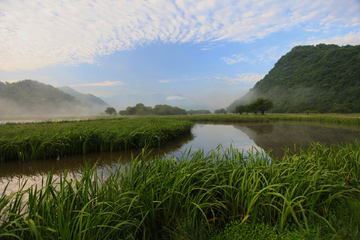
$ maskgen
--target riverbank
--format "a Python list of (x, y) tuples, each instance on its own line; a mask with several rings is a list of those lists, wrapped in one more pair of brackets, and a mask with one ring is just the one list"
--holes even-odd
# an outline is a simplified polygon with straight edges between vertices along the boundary
[(58, 121), (59, 122), (48, 121), (32, 123), (14, 123), (0, 124), (0, 161), (15, 160), (22, 160), (61, 157), (66, 155), (80, 153), (84, 154), (89, 152), (100, 151), (110, 151), (122, 149), (149, 147), (159, 146), (164, 142), (190, 132), (193, 125), (190, 121), (174, 119), (170, 119), (150, 117), (144, 118), (112, 118), (85, 120), (74, 121), (70, 120)]
[(333, 114), (312, 114), (308, 115), (298, 114), (267, 114), (263, 115), (257, 114), (241, 114), (204, 114), (202, 115), (197, 115), (175, 116), (163, 116), (165, 117), (169, 117), (177, 119), (184, 119), (196, 122), (222, 122), (226, 123), (237, 122), (265, 122), (288, 121), (300, 121), (323, 122), (331, 123), (352, 124), (360, 124), (360, 119), (358, 114), (347, 115)]
[[(359, 161), (360, 143), (327, 147), (316, 143), (296, 156), (288, 152), (282, 159), (271, 160), (268, 155), (253, 151), (245, 154), (231, 147), (222, 154), (216, 150), (206, 153), (201, 150), (192, 155), (185, 153), (180, 161), (169, 157), (165, 159), (146, 159), (145, 154), (142, 159), (135, 159), (124, 169), (113, 169), (111, 175), (105, 181), (98, 176), (93, 168), (85, 167), (81, 178), (69, 180), (65, 174), (55, 181), (50, 174), (42, 186), (37, 186), (5, 196), (0, 196), (0, 237), (7, 239), (17, 236), (18, 239), (109, 239), (229, 239), (240, 236), (245, 230), (250, 231), (248, 236), (258, 236), (262, 233), (268, 233), (274, 239), (353, 239), (359, 238), (360, 215), (359, 202), (360, 178), (360, 165)], [(26, 197), (28, 201), (21, 201)]]

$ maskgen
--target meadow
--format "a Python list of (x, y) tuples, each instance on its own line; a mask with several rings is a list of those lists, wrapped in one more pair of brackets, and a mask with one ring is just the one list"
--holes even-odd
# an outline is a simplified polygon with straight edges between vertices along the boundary
[(95, 169), (85, 165), (81, 179), (72, 178), (65, 173), (57, 179), (50, 173), (41, 186), (35, 186), (8, 195), (2, 194), (0, 198), (0, 238), (5, 239), (244, 239), (359, 239), (360, 213), (359, 197), (360, 183), (360, 142), (350, 144), (327, 147), (318, 143), (313, 143), (308, 149), (304, 149), (297, 156), (288, 151), (282, 159), (271, 159), (267, 153), (260, 153), (255, 150), (244, 153), (231, 147), (220, 153), (221, 146), (207, 153), (200, 150), (194, 153), (184, 152), (181, 159), (175, 159), (171, 157), (146, 159), (146, 154), (142, 154), (142, 159), (133, 159), (125, 169), (112, 169), (109, 177), (105, 179), (97, 175)]

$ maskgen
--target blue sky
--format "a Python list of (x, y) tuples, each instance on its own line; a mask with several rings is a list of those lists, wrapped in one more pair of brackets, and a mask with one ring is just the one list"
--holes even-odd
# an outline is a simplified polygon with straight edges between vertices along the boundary
[(163, 93), (170, 97), (179, 94), (195, 102), (203, 102), (215, 108), (226, 107), (233, 101), (243, 95), (268, 73), (280, 57), (297, 45), (304, 45), (324, 43), (343, 45), (360, 45), (360, 0), (320, 0), (284, 1), (244, 0), (232, 1), (222, 0), (190, 1), (183, 0), (119, 1), (65, 0), (0, 0), (0, 81), (12, 82), (25, 79), (33, 79), (56, 87), (69, 86), (82, 93), (90, 93), (102, 97), (131, 94), (148, 95), (158, 93)]

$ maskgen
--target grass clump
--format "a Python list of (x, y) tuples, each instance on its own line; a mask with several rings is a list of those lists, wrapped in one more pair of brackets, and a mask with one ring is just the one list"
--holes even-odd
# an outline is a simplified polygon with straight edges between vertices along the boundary
[(243, 239), (260, 240), (272, 240), (283, 239), (277, 233), (275, 228), (270, 227), (262, 223), (260, 224), (256, 224), (253, 228), (249, 222), (242, 222), (239, 220), (235, 220), (237, 221), (233, 221), (226, 225), (225, 229), (210, 240), (239, 240)]
[[(266, 154), (255, 151), (241, 152), (231, 147), (222, 151), (220, 147), (207, 153), (201, 150), (192, 154), (188, 151), (183, 154), (181, 160), (171, 157), (146, 160), (146, 154), (142, 154), (143, 159), (135, 159), (128, 165), (123, 168), (110, 169), (110, 175), (106, 180), (96, 174), (95, 168), (85, 167), (81, 179), (76, 179), (66, 174), (56, 178), (51, 173), (42, 185), (20, 190), (7, 196), (3, 193), (0, 199), (0, 237), (4, 239), (174, 239), (203, 239), (247, 236), (251, 239), (261, 233), (270, 239), (280, 237), (287, 239), (350, 239), (359, 235), (359, 214), (353, 212), (359, 202), (359, 185), (351, 183), (360, 180), (356, 171), (359, 159), (353, 151), (360, 152), (360, 142), (353, 144), (341, 145), (331, 148), (315, 143), (297, 155), (286, 154), (283, 159), (272, 159)], [(345, 222), (351, 223), (347, 228)]]

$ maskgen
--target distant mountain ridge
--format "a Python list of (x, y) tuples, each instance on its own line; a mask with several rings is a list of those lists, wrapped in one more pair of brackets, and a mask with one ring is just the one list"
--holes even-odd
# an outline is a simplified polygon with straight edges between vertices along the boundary
[(56, 88), (52, 86), (33, 80), (26, 79), (21, 81), (11, 83), (7, 83), (0, 82), (0, 116), (35, 116), (84, 115), (104, 113), (105, 109), (110, 106), (115, 107), (117, 111), (126, 109), (129, 106), (133, 106), (139, 103), (144, 103), (145, 105), (154, 107), (159, 104), (164, 105), (164, 104), (177, 107), (188, 110), (208, 110), (213, 111), (213, 108), (203, 103), (195, 103), (179, 94), (170, 96), (160, 93), (148, 96), (134, 95), (118, 95), (108, 98), (102, 99), (91, 94), (83, 94), (67, 86)]
[(245, 105), (255, 101), (258, 97), (271, 98), (274, 102), (274, 107), (270, 112), (303, 112), (307, 111), (328, 112), (360, 112), (360, 45), (352, 46), (348, 45), (342, 47), (335, 45), (320, 44), (315, 46), (296, 46), (284, 56), (281, 57), (275, 65), (263, 79), (256, 83), (254, 87), (245, 95), (239, 99), (235, 100), (227, 109), (230, 112), (234, 110), (237, 105)]
[(80, 101), (75, 97), (55, 87), (33, 80), (26, 79), (21, 81), (11, 83), (7, 83), (0, 82), (0, 116), (39, 116), (80, 115), (97, 114), (104, 111), (107, 105), (101, 99), (83, 94), (86, 97), (82, 98), (80, 93), (73, 95), (76, 95), (84, 101)]
[(95, 113), (95, 114), (104, 112), (105, 109), (110, 106), (109, 104), (104, 101), (100, 98), (88, 93), (89, 94), (84, 94), (77, 91), (67, 86), (57, 88), (64, 92), (74, 97), (78, 100), (89, 106), (90, 109), (91, 107), (91, 112)]

